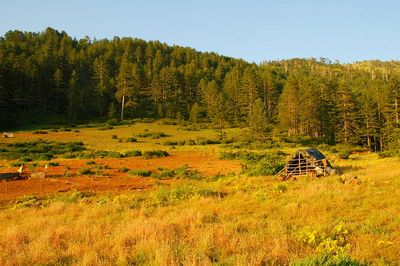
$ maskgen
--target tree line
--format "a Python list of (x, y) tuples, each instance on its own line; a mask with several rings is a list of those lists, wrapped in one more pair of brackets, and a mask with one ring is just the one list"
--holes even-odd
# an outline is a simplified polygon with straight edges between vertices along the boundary
[(327, 143), (341, 143), (362, 145), (376, 151), (397, 149), (400, 145), (399, 119), (400, 83), (400, 63), (396, 61), (385, 62), (367, 61), (350, 64), (342, 64), (324, 59), (296, 59), (264, 62), (260, 64), (249, 63), (245, 61), (212, 53), (199, 52), (191, 48), (169, 45), (156, 41), (144, 41), (139, 39), (115, 37), (111, 39), (93, 40), (87, 37), (80, 39), (73, 38), (66, 33), (49, 28), (40, 33), (10, 31), (0, 38), (0, 128), (13, 127), (19, 120), (35, 117), (60, 116), (73, 122), (98, 118), (170, 118), (189, 121), (193, 123), (208, 122), (220, 127), (231, 126), (248, 126), (260, 137), (282, 132), (291, 137), (301, 136), (315, 138)]

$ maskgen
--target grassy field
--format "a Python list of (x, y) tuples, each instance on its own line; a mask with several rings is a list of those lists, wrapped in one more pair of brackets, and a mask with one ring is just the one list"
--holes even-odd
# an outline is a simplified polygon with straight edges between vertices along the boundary
[[(343, 159), (329, 147), (321, 146), (322, 150), (342, 174), (318, 178), (305, 176), (295, 180), (281, 181), (270, 175), (265, 176), (244, 170), (229, 174), (203, 175), (199, 178), (179, 178), (167, 183), (155, 181), (151, 189), (119, 193), (79, 191), (75, 190), (43, 196), (28, 195), (10, 202), (3, 202), (0, 212), (0, 265), (7, 265), (214, 265), (378, 265), (398, 265), (400, 258), (400, 160), (396, 158), (381, 158), (376, 154), (364, 152), (351, 154), (348, 159)], [(225, 144), (207, 144), (206, 140), (221, 140), (221, 132), (211, 129), (189, 131), (180, 126), (157, 123), (139, 123), (131, 125), (116, 126), (112, 129), (78, 128), (79, 132), (52, 132), (48, 130), (48, 134), (16, 133), (15, 139), (2, 139), (3, 143), (30, 141), (40, 138), (55, 141), (82, 141), (89, 149), (125, 152), (133, 149), (146, 150), (165, 150), (174, 154), (192, 151), (210, 153), (216, 155), (227, 152), (266, 153), (280, 153), (284, 159), (298, 148), (293, 143), (266, 146), (262, 144), (243, 143), (241, 138), (244, 134), (242, 129), (226, 129)], [(171, 145), (164, 142), (175, 142), (194, 140), (191, 145)], [(161, 131), (165, 136), (142, 136)], [(9, 164), (10, 160), (2, 160), (3, 167)], [(126, 141), (131, 137), (136, 138), (136, 142)]]

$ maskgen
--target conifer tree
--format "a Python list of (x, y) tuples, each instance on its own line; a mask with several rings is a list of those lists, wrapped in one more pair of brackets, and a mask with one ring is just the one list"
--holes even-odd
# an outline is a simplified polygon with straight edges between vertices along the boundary
[(247, 118), (247, 122), (251, 130), (255, 135), (257, 139), (263, 139), (267, 136), (266, 135), (271, 129), (267, 119), (267, 115), (265, 111), (265, 107), (263, 102), (261, 99), (257, 99), (254, 104), (252, 111)]

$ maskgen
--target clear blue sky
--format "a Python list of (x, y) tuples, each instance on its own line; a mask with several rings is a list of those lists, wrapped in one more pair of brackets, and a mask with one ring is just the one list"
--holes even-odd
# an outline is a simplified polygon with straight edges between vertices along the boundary
[(127, 36), (140, 38), (146, 40), (159, 40), (166, 43), (192, 47), (201, 51), (214, 51), (221, 54), (259, 63), (264, 60), (284, 59), (296, 57), (323, 57), (344, 62), (350, 62), (369, 59), (392, 60), (400, 60), (400, 0), (394, 0), (235, 0), (106, 0), (0, 0), (0, 36), (9, 30), (42, 31), (49, 26), (61, 31), (65, 30), (69, 35), (80, 38), (86, 35), (96, 39)]

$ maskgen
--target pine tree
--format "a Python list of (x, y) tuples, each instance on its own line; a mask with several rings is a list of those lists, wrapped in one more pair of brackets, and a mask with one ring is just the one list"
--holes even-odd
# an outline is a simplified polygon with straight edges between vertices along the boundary
[(354, 96), (346, 82), (342, 80), (339, 83), (337, 94), (336, 108), (338, 116), (337, 117), (337, 128), (336, 130), (337, 140), (342, 142), (346, 144), (353, 144), (357, 143), (358, 139), (358, 135), (357, 134), (360, 127), (360, 119), (358, 107), (354, 98)]
[(225, 94), (226, 92), (227, 99), (228, 113), (228, 117), (229, 121), (233, 124), (237, 124), (244, 121), (242, 121), (244, 117), (243, 110), (243, 104), (242, 100), (244, 96), (243, 95), (240, 82), (241, 80), (241, 76), (238, 68), (235, 68), (228, 72), (224, 80), (223, 87)]
[(279, 101), (279, 105), (278, 107), (279, 111), (278, 116), (280, 128), (288, 132), (289, 136), (298, 134), (300, 131), (300, 113), (299, 115), (300, 109), (299, 100), (300, 96), (299, 91), (300, 91), (298, 78), (294, 75), (290, 75), (283, 89), (283, 91)]
[(54, 74), (54, 80), (56, 88), (55, 89), (56, 94), (55, 97), (55, 104), (54, 109), (57, 114), (58, 112), (60, 99), (62, 99), (62, 97), (64, 82), (63, 74), (62, 70), (58, 68)]
[(247, 122), (251, 130), (255, 135), (257, 139), (263, 139), (265, 138), (267, 133), (269, 133), (271, 129), (267, 119), (267, 115), (265, 111), (265, 107), (262, 100), (261, 99), (257, 99), (254, 104), (252, 111), (247, 118)]
[(196, 103), (194, 103), (192, 107), (191, 106), (189, 121), (194, 124), (196, 124), (198, 121), (200, 112), (200, 108), (198, 104)]
[(105, 115), (110, 101), (111, 90), (110, 79), (110, 75), (105, 60), (98, 58), (93, 62), (93, 74), (92, 79), (95, 92), (98, 111), (100, 115)]
[(68, 116), (70, 119), (75, 120), (76, 116), (76, 109), (78, 102), (77, 97), (78, 99), (78, 93), (77, 89), (78, 81), (78, 75), (76, 71), (77, 70), (73, 70), (68, 85), (69, 85), (68, 90), (68, 101), (69, 103)]

